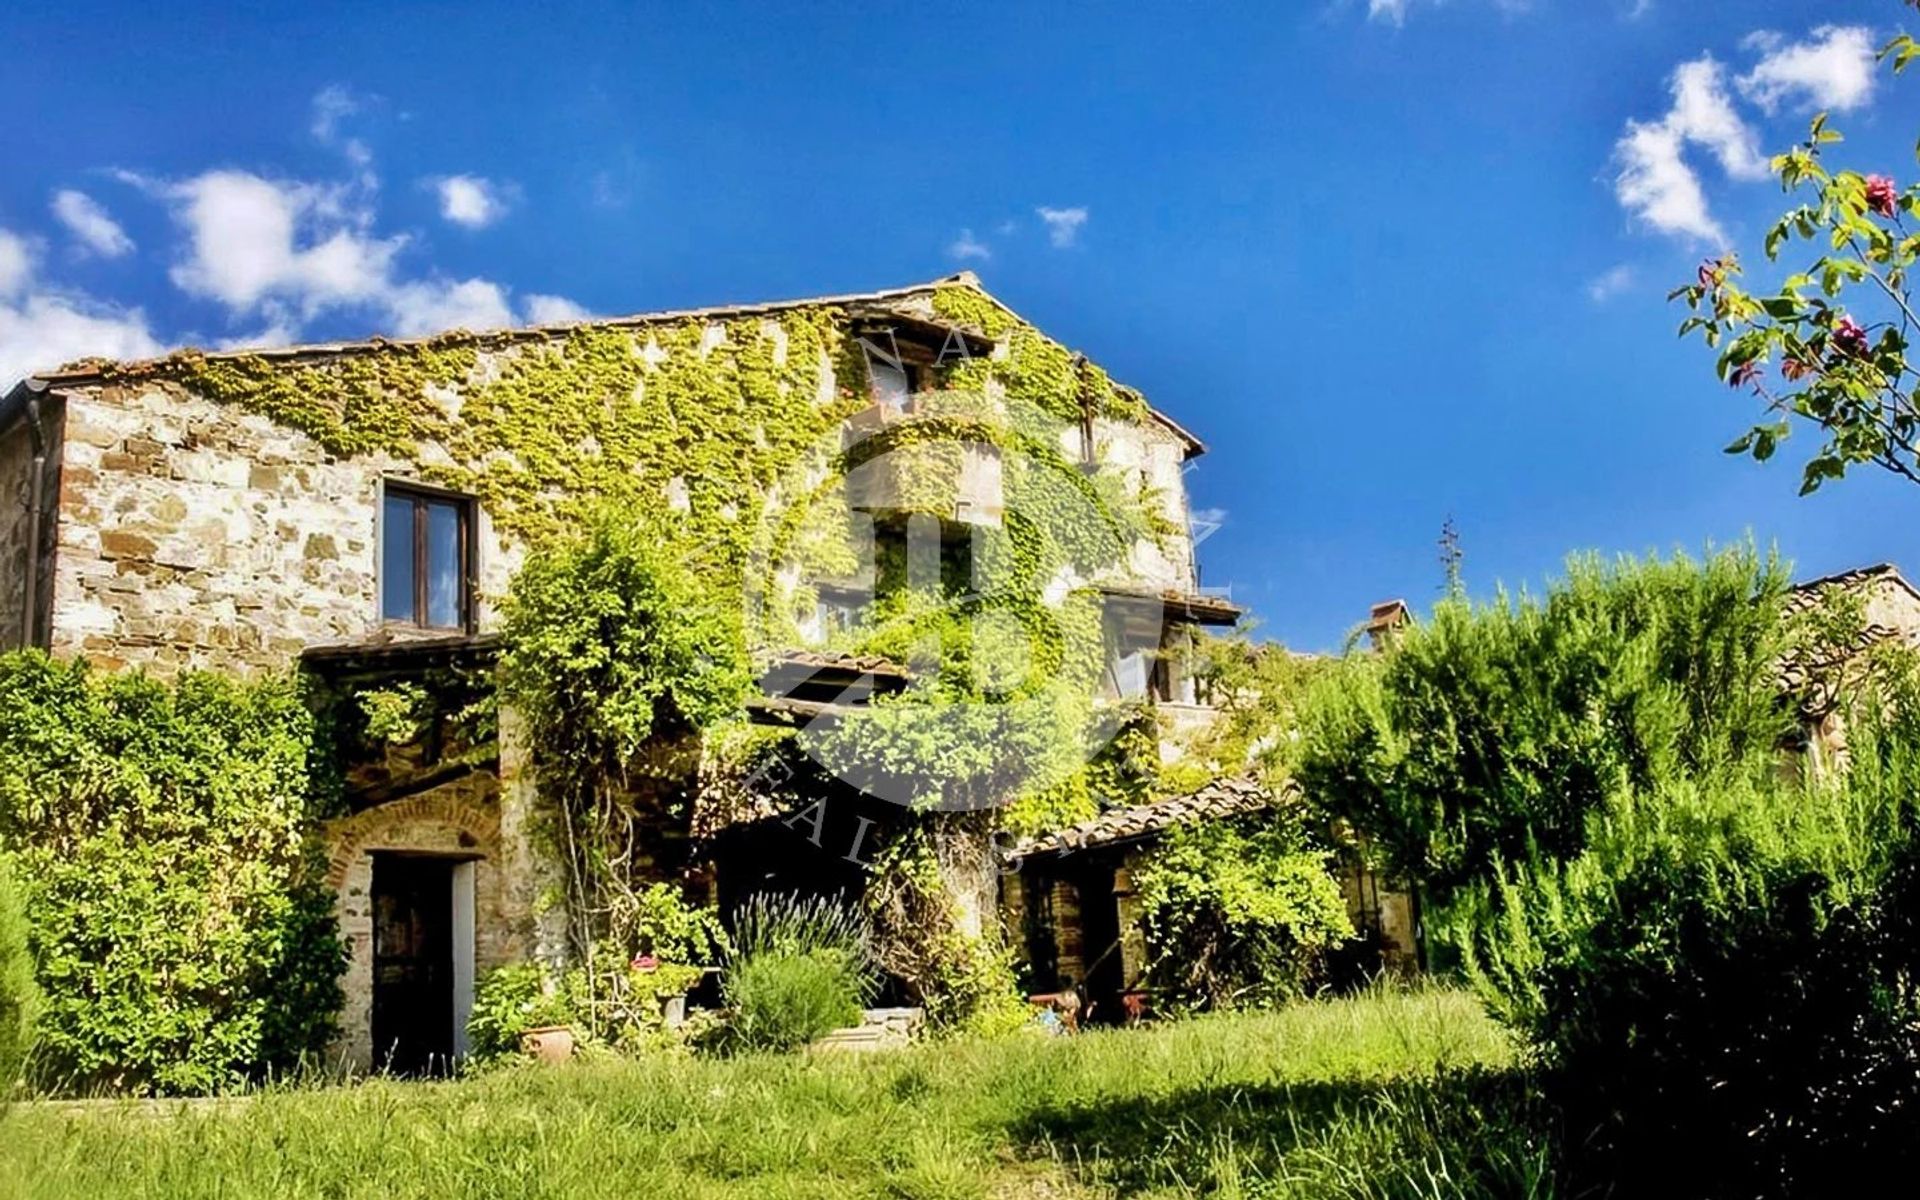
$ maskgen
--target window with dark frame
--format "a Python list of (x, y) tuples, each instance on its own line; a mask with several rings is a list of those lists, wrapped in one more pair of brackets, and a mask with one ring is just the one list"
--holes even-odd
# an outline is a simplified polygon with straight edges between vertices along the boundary
[(870, 365), (870, 376), (874, 399), (877, 404), (897, 410), (903, 409), (911, 396), (920, 390), (917, 366), (910, 363), (892, 363), (876, 358)]
[(381, 536), (381, 614), (383, 621), (434, 630), (463, 631), (470, 627), (473, 503), (470, 498), (388, 484), (384, 491)]

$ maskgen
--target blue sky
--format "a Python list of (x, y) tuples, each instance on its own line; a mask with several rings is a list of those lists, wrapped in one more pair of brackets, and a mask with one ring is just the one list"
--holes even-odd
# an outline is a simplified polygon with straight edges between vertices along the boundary
[(1752, 401), (1713, 382), (1705, 350), (1677, 340), (1665, 292), (1722, 242), (1750, 248), (1785, 202), (1756, 164), (1800, 135), (1815, 104), (1837, 109), (1845, 162), (1911, 177), (1920, 85), (1867, 70), (1862, 55), (1912, 14), (1893, 0), (1713, 4), (1676, 0), (1363, 0), (1143, 8), (1023, 6), (751, 6), (515, 4), (253, 6), (13, 2), (0, 18), (0, 374), (89, 350), (126, 354), (190, 343), (296, 340), (862, 290), (974, 268), (999, 296), (1148, 395), (1214, 447), (1191, 478), (1196, 507), (1224, 509), (1224, 527), (1202, 547), (1204, 579), (1256, 608), (1267, 634), (1304, 648), (1331, 648), (1378, 598), (1432, 602), (1442, 578), (1434, 539), (1450, 514), (1460, 529), (1472, 589), (1542, 580), (1572, 548), (1642, 551), (1756, 536), (1813, 574), (1889, 557), (1920, 570), (1920, 494), (1867, 473), (1801, 500), (1795, 442), (1766, 468), (1718, 453), (1752, 415)]

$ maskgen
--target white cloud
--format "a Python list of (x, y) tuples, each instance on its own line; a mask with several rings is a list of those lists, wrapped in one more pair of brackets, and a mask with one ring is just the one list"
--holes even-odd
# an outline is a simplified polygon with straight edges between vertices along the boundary
[(428, 335), (458, 328), (479, 331), (510, 327), (516, 323), (503, 286), (490, 281), (476, 278), (462, 281), (432, 281), (401, 284), (393, 288), (386, 298), (398, 335), (407, 337)]
[(1047, 226), (1050, 242), (1057, 248), (1066, 248), (1076, 244), (1079, 233), (1088, 220), (1089, 212), (1086, 207), (1080, 206), (1058, 209), (1042, 206), (1036, 209), (1036, 213)]
[(51, 207), (55, 216), (81, 244), (85, 249), (106, 258), (120, 257), (132, 251), (135, 245), (118, 223), (92, 198), (77, 190), (65, 189), (55, 193)]
[(330, 144), (335, 138), (340, 121), (361, 111), (364, 103), (343, 84), (333, 84), (324, 88), (313, 97), (311, 104), (312, 114), (310, 132), (317, 141)]
[(373, 159), (371, 149), (359, 138), (340, 139), (339, 126), (343, 120), (366, 110), (372, 100), (354, 93), (344, 85), (333, 84), (316, 93), (311, 103), (312, 114), (310, 131), (315, 140), (326, 146), (337, 146), (351, 163), (360, 168), (367, 168)]
[(242, 171), (218, 169), (179, 183), (144, 183), (147, 188), (167, 201), (187, 237), (186, 251), (170, 272), (174, 283), (189, 294), (221, 303), (236, 321), (257, 317), (264, 327), (237, 340), (254, 345), (297, 341), (306, 322), (325, 312), (344, 309), (378, 311), (397, 336), (418, 336), (459, 327), (477, 330), (509, 327), (516, 322), (507, 287), (486, 279), (406, 279), (398, 274), (398, 257), (408, 240), (403, 236), (382, 237), (373, 231), (375, 217), (366, 188), (271, 180)]
[(1673, 105), (1665, 117), (1655, 122), (1629, 121), (1615, 151), (1619, 170), (1614, 182), (1616, 196), (1621, 205), (1659, 231), (1711, 242), (1725, 241), (1725, 233), (1712, 216), (1700, 178), (1683, 154), (1688, 144), (1708, 148), (1731, 178), (1752, 180), (1768, 176), (1767, 160), (1759, 153), (1757, 136), (1734, 109), (1721, 65), (1708, 55), (1679, 66), (1672, 79)]
[(216, 170), (162, 189), (189, 238), (189, 253), (170, 273), (175, 284), (190, 294), (219, 301), (241, 316), (255, 311), (268, 302), (285, 301), (307, 318), (327, 309), (379, 299), (388, 291), (392, 261), (406, 239), (374, 237), (365, 232), (372, 216), (338, 189), (308, 184), (271, 181), (244, 171)]
[[(1440, 7), (1446, 0), (1367, 0), (1367, 14), (1369, 19), (1396, 26), (1403, 26), (1411, 10), (1420, 2), (1432, 7)], [(1493, 0), (1494, 7), (1509, 14), (1525, 13), (1532, 8), (1532, 0)]]
[(470, 229), (484, 228), (502, 218), (511, 206), (511, 189), (502, 187), (482, 177), (470, 175), (454, 175), (426, 181), (436, 190), (439, 197), (441, 214), (444, 219)]
[(1615, 180), (1616, 197), (1621, 205), (1659, 231), (1717, 243), (1725, 241), (1725, 233), (1711, 216), (1701, 181), (1682, 156), (1682, 138), (1665, 122), (1646, 124), (1630, 121), (1626, 135), (1615, 145), (1620, 171)]
[(1649, 14), (1655, 8), (1655, 0), (1633, 0), (1624, 15), (1626, 20), (1632, 21), (1637, 20)]
[(142, 358), (161, 353), (162, 345), (152, 336), (142, 311), (100, 304), (83, 295), (35, 285), (35, 257), (31, 245), (21, 236), (0, 228), (0, 391), (32, 371), (50, 369), (83, 357)]
[(1814, 30), (1807, 41), (1788, 43), (1775, 33), (1756, 33), (1745, 44), (1765, 54), (1751, 71), (1737, 80), (1741, 93), (1771, 115), (1785, 102), (1797, 101), (1802, 108), (1848, 111), (1870, 102), (1875, 87), (1876, 50), (1872, 31), (1864, 27), (1827, 25)]
[(299, 320), (283, 307), (270, 307), (263, 325), (250, 333), (215, 340), (214, 347), (221, 350), (236, 350), (283, 347), (299, 343), (302, 332)]
[(1630, 289), (1635, 281), (1635, 271), (1629, 264), (1618, 264), (1590, 281), (1587, 286), (1588, 297), (1596, 304), (1603, 304)]
[(1769, 177), (1768, 161), (1760, 152), (1758, 137), (1734, 109), (1720, 64), (1708, 56), (1679, 66), (1673, 79), (1674, 106), (1667, 119), (1668, 124), (1688, 140), (1711, 149), (1729, 175), (1739, 179), (1757, 180)]
[(33, 274), (35, 256), (31, 245), (23, 237), (0, 228), (0, 300), (16, 295), (25, 289)]
[(564, 296), (544, 294), (527, 294), (522, 301), (522, 309), (528, 322), (537, 325), (567, 324), (591, 319), (592, 313), (583, 306)]
[(972, 230), (968, 228), (961, 231), (959, 235), (947, 248), (948, 255), (957, 260), (977, 259), (984, 260), (992, 257), (991, 247), (976, 238)]
[(17, 304), (0, 303), (0, 389), (8, 386), (32, 371), (50, 369), (81, 358), (96, 356), (117, 359), (150, 358), (164, 349), (152, 334), (140, 309), (121, 309), (55, 293), (29, 294)]

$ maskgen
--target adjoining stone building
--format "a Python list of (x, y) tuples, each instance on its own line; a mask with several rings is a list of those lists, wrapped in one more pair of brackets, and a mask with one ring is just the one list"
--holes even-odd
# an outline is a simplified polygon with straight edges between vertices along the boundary
[[(1053, 581), (1105, 596), (1103, 697), (1163, 704), (1184, 722), (1206, 719), (1178, 651), (1200, 625), (1232, 625), (1241, 610), (1199, 588), (1183, 468), (1205, 449), (1191, 433), (1018, 319), (967, 273), (930, 283), (853, 295), (683, 311), (416, 341), (369, 340), (256, 352), (178, 355), (145, 363), (88, 362), (31, 377), (0, 399), (0, 647), (33, 646), (112, 670), (258, 672), (306, 669), (344, 688), (395, 680), (430, 686), (485, 677), (496, 653), (497, 605), (531, 545), (568, 527), (580, 496), (616, 488), (677, 514), (732, 563), (747, 553), (742, 530), (793, 504), (809, 478), (790, 471), (824, 430), (836, 448), (862, 424), (899, 420), (956, 373), (1011, 408), (1001, 375), (1017, 375), (1049, 419), (1040, 452), (1117, 483), (1154, 532), (1129, 544), (1114, 570)], [(475, 977), (498, 963), (566, 954), (564, 919), (551, 905), (555, 867), (537, 832), (537, 763), (510, 710), (486, 746), (451, 745), (437, 727), (348, 763), (348, 812), (324, 830), (348, 961), (340, 1054), (360, 1067), (461, 1053)], [(779, 643), (754, 646), (773, 666), (762, 719), (820, 716), (860, 688), (889, 687), (889, 667), (844, 660), (829, 648), (846, 614), (881, 586), (872, 563), (833, 555), (778, 571)], [(927, 525), (901, 517), (899, 536), (929, 528), (945, 549), (1005, 520), (1001, 448), (964, 450), (941, 497), (907, 503), (885, 481), (861, 483), (850, 511), (936, 509)], [(699, 831), (663, 828), (662, 872), (683, 861)]]

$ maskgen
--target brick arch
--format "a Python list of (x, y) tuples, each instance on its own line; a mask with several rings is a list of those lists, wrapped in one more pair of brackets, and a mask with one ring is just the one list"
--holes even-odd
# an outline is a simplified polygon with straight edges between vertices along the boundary
[(474, 966), (480, 972), (525, 956), (525, 915), (509, 882), (510, 854), (504, 848), (498, 780), (490, 772), (476, 772), (419, 795), (379, 805), (329, 823), (323, 834), (329, 851), (328, 881), (335, 898), (340, 937), (347, 955), (341, 980), (344, 1001), (332, 1057), (352, 1069), (365, 1070), (374, 1065), (371, 1019), (374, 986), (372, 898), (375, 854), (385, 850), (456, 856), (474, 860), (475, 924)]
[(450, 789), (442, 788), (425, 794), (380, 805), (332, 823), (327, 833), (330, 845), (328, 885), (336, 890), (342, 887), (351, 868), (367, 852), (382, 849), (468, 850), (482, 857), (497, 857), (499, 849), (499, 814)]

